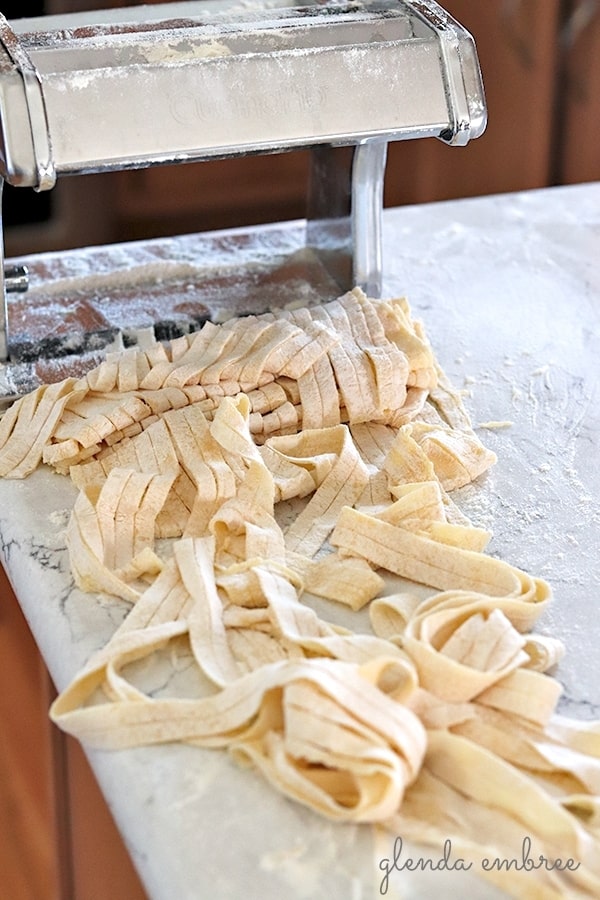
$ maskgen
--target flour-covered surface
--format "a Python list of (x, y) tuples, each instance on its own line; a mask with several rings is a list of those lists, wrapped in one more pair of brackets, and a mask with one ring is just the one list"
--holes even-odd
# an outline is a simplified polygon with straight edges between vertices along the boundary
[(259, 313), (273, 308), (311, 304), (338, 296), (340, 289), (311, 250), (305, 247), (305, 227), (299, 223), (282, 228), (275, 226), (252, 231), (240, 230), (80, 249), (69, 253), (47, 253), (18, 259), (29, 270), (30, 286), (28, 292), (8, 297), (8, 324), (10, 363), (0, 365), (0, 402), (28, 392), (43, 383), (56, 382), (68, 376), (78, 377), (98, 365), (105, 352), (131, 346), (144, 346), (150, 339), (167, 340), (197, 330), (208, 320), (219, 322), (236, 314)]
[[(600, 429), (597, 405), (600, 339), (600, 187), (580, 187), (389, 211), (385, 218), (386, 296), (409, 295), (414, 314), (422, 317), (438, 357), (456, 386), (472, 393), (467, 403), (486, 443), (498, 454), (498, 464), (481, 482), (453, 495), (476, 523), (494, 531), (491, 553), (551, 582), (556, 598), (539, 629), (564, 640), (568, 651), (556, 674), (566, 689), (562, 708), (574, 717), (599, 718), (600, 704), (597, 670), (599, 576), (596, 563), (600, 532), (600, 477), (595, 458)], [(183, 898), (373, 898), (382, 895), (382, 875), (377, 862), (391, 851), (368, 827), (333, 824), (282, 798), (251, 772), (237, 767), (223, 754), (189, 747), (171, 746), (119, 752), (94, 752), (91, 760), (152, 899)], [(0, 481), (0, 530), (3, 560), (58, 688), (64, 688), (92, 652), (106, 642), (128, 610), (124, 603), (78, 592), (70, 581), (63, 534), (76, 491), (66, 479), (48, 471), (37, 471), (25, 481)], [(424, 873), (393, 870), (386, 885), (387, 895), (417, 898), (431, 896), (489, 898), (502, 895), (468, 873), (451, 870)], [(187, 689), (185, 662), (175, 676), (179, 693)], [(432, 855), (417, 849), (414, 856)]]
[(587, 185), (394, 211), (389, 214), (386, 253), (388, 283), (397, 287), (406, 282), (414, 313), (425, 320), (435, 349), (455, 386), (469, 392), (468, 404), (480, 437), (497, 453), (498, 463), (482, 482), (454, 496), (474, 522), (494, 531), (491, 552), (550, 581), (556, 598), (540, 629), (564, 638), (568, 652), (558, 674), (566, 689), (564, 712), (594, 718), (600, 714), (600, 689), (590, 674), (598, 669), (598, 620), (600, 525), (600, 473), (597, 462), (600, 423), (600, 185)]

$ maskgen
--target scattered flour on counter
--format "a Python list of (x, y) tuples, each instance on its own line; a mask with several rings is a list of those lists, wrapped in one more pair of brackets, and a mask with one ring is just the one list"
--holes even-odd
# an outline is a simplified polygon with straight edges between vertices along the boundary
[(267, 871), (273, 871), (289, 865), (291, 861), (297, 860), (303, 857), (306, 853), (308, 849), (305, 843), (300, 842), (295, 846), (287, 849), (270, 852), (263, 854), (260, 860), (261, 867)]
[(67, 508), (52, 511), (48, 516), (48, 519), (52, 525), (61, 528), (67, 527), (70, 515), (70, 510)]
[(492, 430), (497, 430), (514, 427), (514, 422), (507, 420), (501, 420), (499, 421), (490, 421), (478, 423), (475, 427), (478, 428)]
[(549, 384), (550, 364), (546, 364), (534, 370), (531, 374), (533, 376), (544, 376), (544, 382)]

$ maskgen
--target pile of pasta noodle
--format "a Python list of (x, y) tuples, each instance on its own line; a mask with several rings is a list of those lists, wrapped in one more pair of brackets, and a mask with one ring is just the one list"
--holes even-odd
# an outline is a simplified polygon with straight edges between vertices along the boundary
[[(117, 748), (176, 741), (229, 750), (238, 761), (252, 765), (284, 794), (335, 820), (367, 823), (439, 848), (449, 838), (464, 859), (517, 856), (525, 835), (547, 860), (570, 857), (577, 866), (482, 872), (515, 897), (600, 897), (600, 726), (556, 715), (560, 685), (547, 673), (562, 656), (561, 642), (532, 632), (551, 597), (547, 583), (484, 553), (490, 535), (463, 518), (448, 493), (480, 476), (496, 460), (475, 435), (461, 401), (440, 371), (425, 335), (404, 300), (374, 301), (356, 290), (324, 306), (232, 320), (171, 342), (114, 354), (86, 376), (39, 388), (13, 405), (0, 422), (0, 475), (22, 478), (43, 462), (70, 476), (80, 490), (65, 534), (74, 578), (80, 589), (122, 597), (132, 608), (113, 636), (54, 702), (50, 715), (61, 728), (94, 747)], [(135, 680), (135, 665), (165, 648), (191, 655), (202, 688), (195, 697), (146, 692)], [(342, 628), (322, 619), (306, 599), (311, 596), (369, 611), (370, 632)], [(423, 600), (412, 590), (395, 591), (390, 575), (431, 589)]]

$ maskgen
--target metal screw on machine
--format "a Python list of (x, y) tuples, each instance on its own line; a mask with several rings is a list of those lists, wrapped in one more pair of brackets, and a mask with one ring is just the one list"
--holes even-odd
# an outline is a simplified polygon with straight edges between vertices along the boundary
[[(312, 160), (305, 241), (336, 281), (341, 292), (358, 284), (374, 296), (381, 291), (382, 271), (381, 223), (386, 152), (388, 141), (432, 137), (460, 147), (484, 132), (487, 109), (473, 37), (433, 0), (304, 0), (290, 7), (285, 0), (186, 0), (182, 2), (8, 21), (0, 16), (0, 177), (13, 185), (45, 191), (61, 176), (310, 148)], [(25, 281), (15, 278), (6, 281), (0, 330), (6, 336), (2, 357), (10, 356), (11, 336), (8, 330), (7, 290)]]
[[(8, 312), (6, 306), (8, 295), (12, 293), (24, 293), (28, 290), (29, 284), (29, 274), (26, 266), (20, 265), (6, 265), (0, 273), (0, 287), (2, 291), (0, 295), (4, 297), (4, 321), (7, 322), (8, 316)], [(8, 356), (8, 344), (6, 330), (6, 325), (3, 330), (0, 323), (0, 360), (5, 360)]]
[(21, 294), (26, 292), (29, 287), (29, 273), (26, 266), (5, 266), (0, 273), (0, 287), (2, 292), (4, 313), (3, 317), (4, 321), (0, 323), (0, 361), (4, 360), (8, 358), (8, 337), (6, 331), (6, 324), (8, 321), (8, 311), (7, 306), (9, 294), (17, 293)]
[(28, 290), (29, 282), (29, 274), (26, 266), (20, 265), (7, 265), (4, 270), (4, 288), (7, 293), (23, 293)]

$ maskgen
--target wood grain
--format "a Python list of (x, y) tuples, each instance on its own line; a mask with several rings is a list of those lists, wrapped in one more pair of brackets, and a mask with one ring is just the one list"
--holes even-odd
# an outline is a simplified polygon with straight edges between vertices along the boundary
[(50, 679), (5, 573), (0, 565), (0, 677), (3, 687), (0, 693), (0, 900), (145, 900), (146, 895), (84, 754), (77, 742), (59, 732), (48, 720), (48, 708), (54, 694)]
[(2, 686), (0, 697), (0, 896), (12, 900), (54, 900), (58, 895), (58, 878), (50, 732), (44, 700), (47, 674), (4, 571), (0, 566), (0, 675)]

